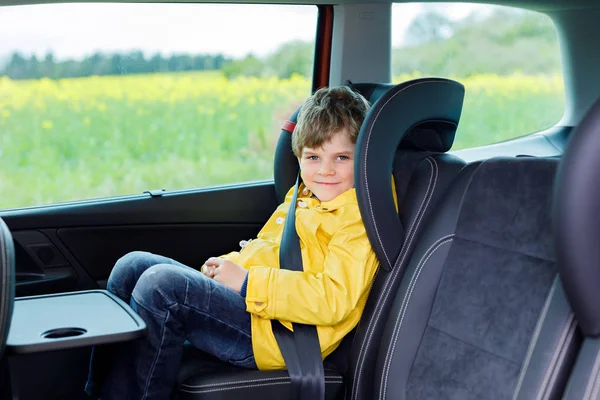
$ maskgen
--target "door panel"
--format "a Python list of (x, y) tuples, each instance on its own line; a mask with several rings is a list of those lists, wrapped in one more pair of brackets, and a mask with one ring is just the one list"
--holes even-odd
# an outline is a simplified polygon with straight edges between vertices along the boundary
[(173, 224), (155, 225), (72, 228), (62, 228), (57, 231), (58, 236), (84, 269), (97, 281), (106, 279), (116, 260), (128, 252), (138, 250), (148, 251), (175, 259), (191, 267), (199, 268), (208, 257), (221, 255), (239, 249), (239, 242), (243, 239), (247, 240), (256, 236), (261, 225), (257, 224), (219, 224), (210, 223), (206, 224), (173, 225)]
[[(79, 276), (82, 271), (78, 274), (53, 241), (44, 232), (35, 230), (25, 230), (12, 232), (15, 248), (16, 272), (16, 297), (40, 294), (72, 291), (78, 289)], [(86, 286), (91, 287), (91, 279)]]
[(277, 205), (273, 182), (257, 182), (244, 184), (194, 190), (171, 192), (147, 193), (139, 195), (102, 199), (1, 211), (0, 215), (12, 231), (31, 229), (145, 224), (208, 223), (263, 224)]
[(273, 182), (256, 183), (180, 192), (141, 195), (110, 199), (88, 201), (0, 212), (13, 234), (16, 249), (17, 277), (17, 296), (22, 296), (82, 290), (103, 287), (116, 260), (130, 251), (141, 250), (168, 256), (193, 267), (199, 267), (208, 257), (221, 255), (239, 249), (240, 240), (254, 238), (277, 205)]
[[(168, 256), (197, 268), (206, 258), (238, 250), (240, 240), (254, 237), (278, 205), (272, 181), (259, 183), (154, 195), (150, 194), (0, 212), (13, 234), (16, 251), (17, 296), (22, 296), (83, 290), (103, 287), (116, 260), (129, 251), (144, 250)], [(90, 348), (79, 348), (68, 350), (6, 357), (4, 362), (9, 369), (0, 370), (0, 380), (10, 379), (11, 384), (0, 388), (0, 399), (17, 398), (28, 400), (39, 399), (41, 392), (46, 399), (86, 399), (83, 388), (86, 379)]]

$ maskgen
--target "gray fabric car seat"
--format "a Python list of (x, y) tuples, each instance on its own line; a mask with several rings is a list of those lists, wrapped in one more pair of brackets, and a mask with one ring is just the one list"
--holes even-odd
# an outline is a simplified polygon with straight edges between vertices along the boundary
[(380, 345), (376, 366), (373, 399), (526, 399), (549, 399), (561, 396), (578, 345), (577, 334), (572, 314), (558, 280), (552, 233), (551, 210), (554, 178), (558, 160), (531, 158), (499, 158), (469, 165), (463, 169), (438, 207), (412, 256), (394, 302)]
[[(464, 89), (456, 82), (440, 79), (424, 79), (398, 86), (381, 84), (360, 84), (360, 90), (367, 90), (372, 86), (377, 86), (371, 93), (385, 94), (374, 107), (361, 130), (361, 135), (366, 135), (367, 130), (371, 131), (370, 151), (364, 151), (363, 157), (374, 157), (369, 163), (369, 171), (387, 170), (382, 179), (371, 178), (379, 182), (371, 186), (372, 194), (379, 199), (387, 198), (387, 205), (374, 207), (379, 210), (391, 210), (400, 227), (405, 227), (406, 245), (392, 241), (390, 253), (398, 251), (393, 257), (402, 259), (390, 272), (383, 268), (377, 273), (366, 308), (355, 335), (348, 335), (338, 350), (325, 360), (326, 398), (341, 398), (350, 393), (357, 369), (354, 364), (361, 365), (360, 390), (366, 393), (372, 390), (369, 383), (376, 347), (368, 344), (376, 343), (393, 297), (389, 294), (394, 291), (401, 279), (403, 268), (431, 211), (448, 185), (465, 164), (462, 160), (443, 153), (451, 147), (460, 114)], [(178, 394), (180, 399), (237, 399), (259, 396), (270, 398), (290, 398), (289, 379), (286, 371), (245, 371), (226, 365), (215, 359), (190, 348), (185, 352)], [(290, 133), (283, 131), (277, 150), (275, 184), (279, 194), (285, 193), (295, 179), (297, 172), (297, 162), (289, 149)], [(399, 199), (399, 218), (391, 199), (390, 172), (393, 172)], [(386, 243), (390, 243), (387, 237), (389, 230), (378, 223), (386, 218), (379, 217), (376, 224), (371, 224), (370, 240), (378, 229), (385, 233)], [(419, 116), (417, 120), (401, 122), (405, 118), (417, 116), (419, 108), (437, 111)], [(375, 246), (379, 258), (383, 258), (384, 242)], [(381, 146), (389, 153), (386, 157), (377, 157), (376, 153)], [(437, 96), (439, 102), (432, 107), (431, 96)], [(404, 105), (406, 109), (397, 112), (399, 105)], [(380, 120), (378, 124), (368, 124), (375, 119)], [(343, 382), (349, 386), (344, 391)], [(378, 100), (367, 97), (371, 101)]]

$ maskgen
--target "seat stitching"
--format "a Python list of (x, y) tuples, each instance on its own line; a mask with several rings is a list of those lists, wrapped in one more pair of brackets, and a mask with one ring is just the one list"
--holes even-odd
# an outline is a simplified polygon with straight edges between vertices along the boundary
[[(387, 104), (399, 94), (408, 89), (414, 86), (422, 84), (428, 84), (432, 82), (426, 81), (424, 82), (419, 82), (413, 83), (403, 88), (397, 92), (392, 95), (384, 104), (380, 109), (374, 118), (373, 122), (370, 126), (365, 147), (364, 172), (365, 185), (365, 189), (367, 194), (368, 204), (372, 219), (375, 220), (373, 210), (370, 194), (368, 183), (367, 170), (366, 166), (367, 160), (367, 156), (369, 147), (370, 139), (374, 126), (381, 113), (386, 107)], [(377, 224), (373, 224), (380, 244), (389, 265), (393, 265), (392, 264), (383, 245), (377, 226)], [(451, 82), (440, 82), (447, 84)]]
[(242, 383), (268, 382), (269, 381), (285, 380), (289, 381), (290, 379), (288, 375), (283, 377), (265, 378), (245, 380), (242, 380), (227, 382), (214, 383), (201, 385), (197, 385), (181, 384), (182, 387), (195, 388), (201, 388), (228, 385), (232, 385)]
[[(380, 265), (379, 265), (376, 271), (373, 279), (370, 286), (367, 297), (370, 295), (376, 279), (380, 271)], [(352, 341), (350, 349), (350, 354), (354, 348), (355, 342), (357, 337), (356, 333), (352, 339)], [(360, 329), (362, 320), (364, 319), (360, 318), (357, 327), (356, 331), (357, 333)]]
[[(423, 199), (416, 214), (420, 216), (412, 222), (409, 228), (409, 233), (412, 233), (409, 244), (410, 245), (415, 234), (415, 231), (413, 231), (413, 227), (419, 226), (421, 222), (424, 212), (428, 207), (429, 202), (431, 199), (431, 194), (434, 190), (436, 185), (439, 170), (437, 162), (433, 157), (427, 157), (425, 160), (429, 162), (431, 168), (430, 179), (425, 197)], [(427, 202), (424, 208), (423, 207), (426, 198), (428, 198)], [(433, 188), (431, 186), (433, 181)]]
[(518, 361), (513, 360), (504, 355), (499, 354), (495, 351), (487, 349), (484, 345), (478, 343), (472, 342), (467, 338), (463, 338), (458, 335), (454, 333), (449, 332), (430, 324), (429, 325), (429, 320), (426, 325), (426, 329), (441, 336), (442, 335), (456, 342), (458, 342), (464, 346), (477, 351), (485, 353), (487, 355), (517, 367), (521, 365)]
[(547, 369), (544, 374), (544, 378), (540, 386), (540, 390), (536, 398), (538, 400), (542, 399), (543, 395), (548, 388), (549, 382), (551, 378), (551, 374), (556, 367), (565, 344), (566, 339), (573, 327), (574, 314), (570, 312), (566, 323), (562, 330), (561, 334), (558, 341), (558, 345), (554, 348), (553, 354)]
[(586, 390), (584, 395), (584, 399), (591, 399), (591, 396), (595, 385), (594, 385), (597, 378), (598, 370), (600, 366), (600, 350), (599, 350), (596, 356), (596, 358), (594, 362), (592, 370), (588, 379), (588, 382), (586, 386)]
[(400, 309), (401, 311), (396, 319), (392, 336), (392, 346), (388, 349), (384, 363), (384, 367), (383, 372), (385, 376), (380, 385), (380, 394), (379, 398), (383, 399), (387, 390), (387, 383), (389, 375), (389, 370), (391, 365), (392, 355), (394, 354), (397, 341), (407, 308), (411, 298), (413, 290), (424, 266), (435, 252), (443, 245), (452, 241), (455, 235), (451, 234), (441, 238), (429, 247), (429, 248), (420, 259), (417, 269), (413, 274), (409, 284), (409, 288), (404, 297)]
[(559, 374), (560, 368), (563, 365), (567, 352), (574, 337), (575, 330), (577, 323), (573, 315), (573, 318), (571, 322), (571, 326), (564, 344), (563, 344), (561, 353), (558, 359), (553, 372), (550, 383), (548, 384), (546, 392), (551, 391), (554, 386), (555, 388), (557, 378)]
[[(199, 394), (215, 392), (223, 391), (228, 390), (234, 390), (246, 388), (260, 387), (280, 385), (291, 384), (290, 380), (285, 382), (278, 382), (262, 384), (243, 385), (234, 387), (217, 388), (205, 390), (191, 390), (181, 389), (181, 391), (188, 393), (195, 393)], [(344, 382), (341, 380), (331, 380), (324, 383), (333, 384), (341, 384)]]
[(376, 323), (379, 319), (382, 311), (379, 305), (387, 300), (390, 294), (392, 284), (399, 273), (399, 268), (396, 268), (403, 263), (410, 247), (415, 236), (416, 230), (420, 224), (425, 211), (428, 207), (437, 183), (438, 171), (438, 165), (436, 161), (432, 156), (425, 159), (429, 162), (431, 169), (430, 179), (426, 193), (422, 200), (417, 213), (418, 218), (415, 218), (408, 231), (409, 239), (407, 243), (403, 248), (391, 276), (386, 283), (383, 289), (384, 296), (379, 298), (375, 307), (376, 313), (372, 320), (370, 319), (364, 341), (362, 342), (358, 360), (358, 374), (354, 375), (351, 394), (351, 400), (355, 400), (357, 395), (361, 380), (359, 379), (362, 375), (364, 360), (366, 356), (366, 348), (368, 348)]
[(513, 400), (516, 400), (521, 389), (525, 375), (532, 357), (533, 351), (537, 343), (541, 330), (542, 326), (547, 314), (551, 300), (555, 291), (556, 285), (557, 284), (553, 284), (547, 296), (539, 318), (538, 319), (526, 356), (519, 378), (516, 389), (513, 396)]
[[(242, 383), (248, 383), (267, 382), (272, 381), (283, 380), (290, 381), (290, 376), (281, 376), (283, 377), (263, 378), (251, 379), (245, 380), (241, 380), (226, 382), (221, 382), (199, 385), (181, 384), (182, 387), (194, 388), (198, 389), (202, 388), (206, 388), (218, 386), (230, 385), (234, 385)], [(340, 378), (343, 378), (339, 375), (337, 376), (333, 376), (325, 377), (325, 380), (328, 381)]]
[(556, 263), (556, 260), (553, 260), (545, 258), (543, 256), (532, 254), (527, 253), (521, 250), (513, 249), (507, 247), (503, 247), (495, 244), (489, 243), (485, 241), (478, 238), (475, 239), (466, 237), (459, 233), (457, 233), (456, 238), (461, 240), (486, 246), (495, 249), (507, 252), (517, 253), (523, 256), (531, 258), (537, 260), (539, 260), (550, 263)]
[(366, 350), (369, 346), (371, 337), (375, 328), (376, 323), (381, 316), (382, 310), (379, 306), (381, 302), (386, 302), (390, 294), (392, 285), (399, 273), (399, 268), (396, 268), (403, 263), (414, 238), (417, 228), (420, 224), (425, 211), (428, 207), (437, 183), (438, 171), (438, 165), (434, 158), (430, 157), (426, 159), (429, 163), (431, 168), (431, 173), (428, 188), (417, 213), (418, 217), (413, 222), (409, 230), (409, 238), (407, 246), (403, 247), (401, 257), (399, 258), (391, 277), (386, 283), (384, 290), (384, 297), (380, 298), (376, 306), (376, 314), (374, 318), (370, 320), (367, 330), (367, 336), (362, 344), (358, 362), (359, 366), (359, 371), (353, 380), (352, 400), (354, 400), (357, 395), (360, 384), (364, 364), (364, 360), (366, 356)]

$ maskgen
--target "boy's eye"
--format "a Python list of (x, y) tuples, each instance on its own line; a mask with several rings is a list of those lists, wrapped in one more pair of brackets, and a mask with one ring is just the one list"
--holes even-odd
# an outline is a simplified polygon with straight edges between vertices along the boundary
[(310, 155), (312, 156), (307, 156), (308, 161), (309, 160), (313, 160), (314, 161), (318, 160), (318, 156), (314, 155)]
[(347, 156), (345, 155), (340, 155), (339, 157), (338, 155), (338, 159), (344, 161), (344, 160), (348, 160), (351, 159)]

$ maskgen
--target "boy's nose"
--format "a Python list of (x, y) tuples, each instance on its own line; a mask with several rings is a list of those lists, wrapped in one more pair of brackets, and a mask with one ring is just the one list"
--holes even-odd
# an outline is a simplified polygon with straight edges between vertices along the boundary
[(320, 166), (319, 173), (322, 175), (331, 175), (335, 173), (334, 168), (328, 162), (324, 162), (320, 164)]

